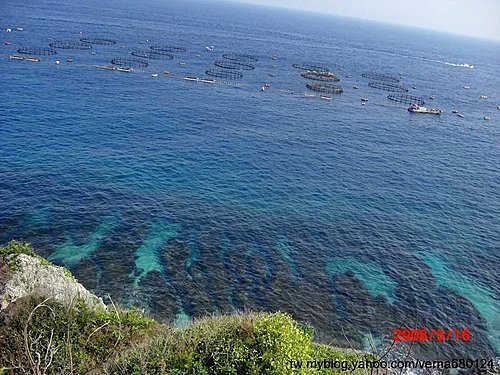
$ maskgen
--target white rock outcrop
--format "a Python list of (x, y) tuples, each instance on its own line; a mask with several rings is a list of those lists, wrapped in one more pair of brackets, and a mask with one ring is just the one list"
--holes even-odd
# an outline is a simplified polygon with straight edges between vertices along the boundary
[(98, 308), (106, 308), (102, 299), (89, 292), (84, 286), (68, 275), (65, 269), (54, 265), (48, 264), (38, 257), (35, 257), (24, 254), (20, 254), (15, 256), (7, 256), (8, 263), (15, 262), (15, 271), (10, 271), (7, 278), (3, 277), (0, 286), (0, 311), (4, 309), (11, 303), (22, 297), (32, 294), (39, 294), (65, 304), (69, 304), (73, 302), (78, 298), (84, 301), (88, 306)]

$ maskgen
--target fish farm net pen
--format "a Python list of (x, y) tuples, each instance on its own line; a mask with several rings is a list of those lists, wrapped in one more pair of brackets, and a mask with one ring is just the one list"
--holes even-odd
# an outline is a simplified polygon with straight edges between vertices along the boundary
[(222, 57), (228, 60), (247, 62), (251, 63), (253, 62), (257, 62), (258, 60), (255, 56), (246, 54), (228, 53), (227, 54), (223, 54)]
[(116, 40), (111, 39), (107, 38), (93, 37), (84, 37), (80, 38), (80, 40), (81, 42), (86, 43), (100, 45), (112, 45), (117, 43)]
[(324, 83), (309, 83), (305, 85), (307, 86), (306, 87), (311, 90), (323, 93), (338, 94), (344, 93), (342, 87), (328, 84)]
[(306, 63), (294, 63), (292, 66), (295, 68), (303, 70), (321, 72), (329, 72), (330, 70), (327, 66), (321, 65), (312, 64)]
[(408, 89), (402, 86), (398, 85), (394, 83), (386, 82), (380, 82), (376, 81), (378, 82), (369, 82), (368, 85), (370, 87), (387, 91), (394, 92), (408, 92)]
[(123, 58), (118, 57), (111, 59), (111, 63), (118, 66), (123, 67), (146, 67), (150, 64), (148, 62), (140, 59), (127, 58)]
[(210, 76), (214, 77), (230, 79), (238, 79), (243, 77), (243, 75), (241, 72), (233, 70), (215, 69), (210, 69), (205, 71), (205, 73)]
[(302, 72), (300, 74), (302, 77), (307, 79), (319, 81), (326, 81), (337, 82), (341, 80), (331, 72), (321, 71), (308, 71)]
[(389, 94), (387, 97), (388, 99), (396, 102), (410, 105), (415, 103), (419, 105), (424, 105), (425, 103), (423, 99), (419, 97), (411, 96), (413, 95), (401, 94)]
[(48, 48), (28, 47), (22, 47), (17, 50), (18, 53), (32, 55), (44, 55), (46, 56), (58, 54), (56, 50), (52, 48)]
[(87, 50), (92, 48), (92, 45), (87, 43), (80, 42), (66, 41), (54, 41), (49, 43), (49, 46), (54, 48), (63, 49), (64, 49)]
[(400, 82), (399, 78), (395, 77), (391, 75), (372, 72), (362, 73), (362, 77), (378, 81), (384, 81), (389, 82), (398, 83)]
[(188, 50), (187, 49), (183, 47), (171, 46), (151, 45), (150, 48), (151, 50), (167, 52), (174, 53), (185, 52)]
[(133, 56), (147, 59), (160, 60), (170, 60), (174, 59), (174, 56), (164, 51), (158, 50), (142, 50), (140, 51), (132, 51), (131, 54)]
[(218, 60), (220, 61), (215, 61), (215, 65), (221, 68), (227, 69), (238, 70), (253, 70), (256, 68), (252, 64), (240, 61), (235, 60), (233, 61), (226, 61)]

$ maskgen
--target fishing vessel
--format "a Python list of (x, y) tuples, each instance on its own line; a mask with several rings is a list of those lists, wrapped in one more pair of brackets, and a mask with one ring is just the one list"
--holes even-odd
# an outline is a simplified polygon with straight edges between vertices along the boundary
[(421, 106), (417, 105), (419, 104), (413, 103), (408, 109), (409, 112), (416, 113), (423, 113), (428, 114), (441, 115), (442, 112), (441, 109), (433, 108), (428, 108)]

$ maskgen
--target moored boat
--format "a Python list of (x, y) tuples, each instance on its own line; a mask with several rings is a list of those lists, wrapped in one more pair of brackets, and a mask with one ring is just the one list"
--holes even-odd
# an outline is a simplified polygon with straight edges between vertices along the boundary
[(199, 79), (198, 77), (192, 76), (188, 76), (184, 77), (184, 80), (191, 81), (198, 81)]
[(421, 106), (417, 105), (419, 104), (413, 103), (408, 109), (409, 112), (416, 113), (423, 113), (428, 114), (441, 115), (442, 112), (441, 109), (433, 108), (428, 108)]
[(216, 80), (215, 79), (207, 78), (203, 78), (199, 80), (202, 81), (200, 82), (211, 84), (215, 84), (216, 82)]

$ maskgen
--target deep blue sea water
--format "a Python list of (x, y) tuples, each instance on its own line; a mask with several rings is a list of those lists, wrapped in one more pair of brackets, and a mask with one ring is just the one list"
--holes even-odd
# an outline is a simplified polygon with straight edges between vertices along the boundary
[[(319, 15), (218, 2), (102, 1), (3, 1), (0, 7), (0, 244), (15, 238), (33, 243), (41, 254), (70, 269), (86, 287), (123, 304), (143, 306), (160, 319), (183, 324), (187, 319), (212, 313), (245, 310), (287, 311), (316, 328), (319, 340), (367, 349), (369, 333), (382, 347), (399, 327), (470, 328), (473, 337), (471, 343), (436, 343), (413, 346), (413, 353), (423, 358), (490, 357), (500, 353), (500, 110), (500, 43)], [(406, 105), (387, 100), (388, 92), (368, 87), (370, 80), (361, 76), (365, 71), (404, 76), (400, 84), (445, 112), (440, 116), (410, 114)], [(293, 63), (325, 64), (340, 77), (344, 93), (328, 101), (303, 96), (307, 83)], [(116, 39), (115, 46), (94, 45), (94, 52), (62, 49), (38, 63), (8, 59), (20, 47), (47, 47), (52, 40), (78, 40), (81, 35)], [(258, 59), (253, 70), (243, 72), (244, 78), (207, 84), (182, 80), (187, 75), (202, 77), (224, 53), (252, 54)], [(127, 73), (99, 69), (114, 57), (130, 58), (130, 51), (148, 49), (151, 44), (186, 47), (170, 61), (149, 60), (150, 66)], [(272, 86), (263, 92), (259, 91), (266, 82)], [(370, 100), (363, 107), (360, 97)], [(463, 119), (450, 111), (461, 111)]]

